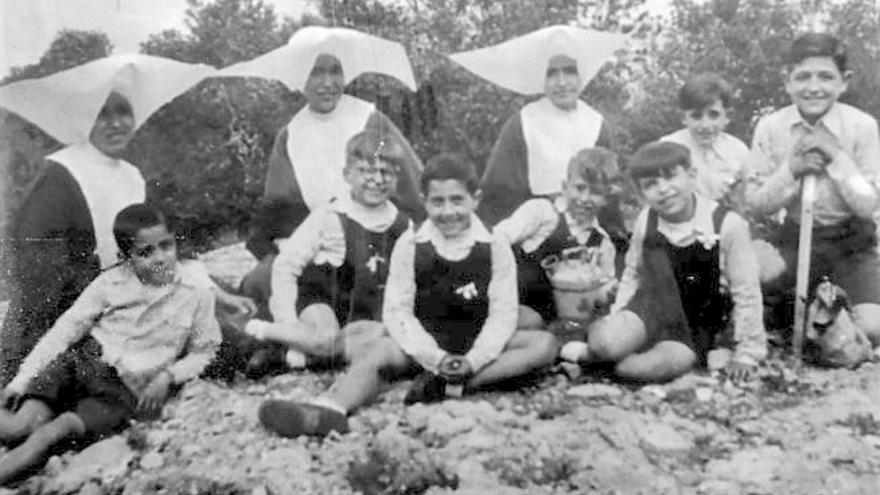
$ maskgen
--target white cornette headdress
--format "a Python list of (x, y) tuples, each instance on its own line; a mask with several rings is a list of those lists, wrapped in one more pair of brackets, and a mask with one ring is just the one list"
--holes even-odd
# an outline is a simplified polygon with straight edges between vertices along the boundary
[(33, 123), (65, 145), (86, 141), (100, 111), (111, 92), (117, 92), (127, 98), (133, 109), (136, 128), (143, 124), (152, 113), (202, 80), (216, 72), (215, 68), (205, 65), (184, 63), (160, 57), (137, 54), (121, 54), (98, 59), (76, 67), (41, 78), (19, 81), (0, 87), (0, 105)]
[(342, 66), (346, 84), (362, 74), (368, 72), (380, 73), (396, 78), (415, 92), (416, 86), (411, 65), (403, 46), (398, 43), (350, 29), (309, 26), (300, 29), (294, 34), (286, 45), (266, 53), (251, 60), (233, 65), (221, 70), (217, 75), (224, 76), (253, 76), (279, 80), (293, 90), (302, 90), (318, 56), (325, 54), (332, 55), (339, 59)]
[(598, 31), (568, 26), (557, 25), (544, 28), (522, 36), (489, 47), (453, 54), (449, 58), (473, 73), (497, 85), (521, 94), (528, 95), (543, 93), (548, 61), (555, 55), (564, 55), (577, 61), (578, 71), (582, 79), (581, 91), (614, 53), (625, 46), (628, 39), (626, 35)]

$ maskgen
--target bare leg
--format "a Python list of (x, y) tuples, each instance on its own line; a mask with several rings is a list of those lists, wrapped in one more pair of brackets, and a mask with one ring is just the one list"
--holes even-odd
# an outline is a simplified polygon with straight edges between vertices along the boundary
[(540, 314), (530, 307), (523, 305), (519, 305), (517, 325), (517, 330), (542, 330), (546, 328), (546, 324)]
[(469, 382), (469, 387), (476, 388), (522, 375), (532, 370), (552, 364), (556, 357), (559, 347), (555, 337), (548, 332), (540, 331), (516, 331), (499, 357), (477, 373)]
[(681, 376), (692, 369), (696, 361), (696, 354), (688, 347), (680, 342), (672, 341), (661, 341), (650, 349), (644, 352), (630, 355), (618, 363), (615, 369), (617, 375), (625, 379), (641, 382), (665, 382)]
[(852, 313), (854, 322), (863, 330), (873, 346), (876, 347), (880, 346), (880, 304), (868, 303), (864, 303), (853, 306)]
[(39, 465), (44, 462), (52, 446), (71, 436), (79, 436), (85, 434), (85, 427), (81, 419), (74, 413), (68, 412), (60, 415), (53, 420), (37, 428), (24, 443), (7, 453), (0, 461), (0, 486), (13, 480), (28, 470)]
[(4, 410), (0, 410), (0, 443), (12, 443), (17, 442), (27, 437), (39, 427), (45, 424), (51, 420), (53, 414), (51, 409), (45, 402), (38, 400), (26, 400), (15, 413)]
[(306, 307), (299, 315), (299, 320), (296, 324), (276, 323), (266, 327), (263, 334), (265, 340), (276, 342), (307, 355), (325, 356), (332, 356), (343, 351), (341, 347), (337, 348), (338, 339), (340, 328), (333, 309), (327, 304), (313, 304)]
[(361, 353), (355, 355), (347, 371), (335, 382), (328, 395), (328, 399), (348, 412), (353, 410), (373, 399), (378, 393), (386, 378), (385, 373), (391, 374), (403, 372), (407, 367), (410, 360), (391, 337), (382, 337), (363, 349)]
[(380, 321), (360, 320), (346, 325), (337, 336), (337, 341), (334, 348), (342, 350), (347, 361), (351, 362), (354, 357), (362, 354), (368, 349), (378, 340), (388, 335), (383, 325)]
[(623, 310), (596, 322), (593, 327), (589, 330), (587, 362), (619, 362), (627, 356), (636, 352), (646, 344), (647, 336), (644, 324), (636, 314), (630, 311)]

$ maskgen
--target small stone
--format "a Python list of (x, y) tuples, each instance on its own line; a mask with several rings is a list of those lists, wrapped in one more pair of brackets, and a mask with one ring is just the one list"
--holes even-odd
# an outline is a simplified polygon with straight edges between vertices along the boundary
[(693, 445), (692, 441), (668, 425), (658, 423), (649, 425), (640, 432), (642, 446), (657, 453), (683, 453), (689, 451)]
[(707, 356), (707, 368), (711, 371), (716, 371), (721, 370), (727, 367), (731, 359), (733, 354), (730, 349), (722, 348), (710, 350)]
[(159, 453), (154, 451), (146, 454), (141, 458), (140, 462), (140, 466), (145, 469), (156, 469), (162, 467), (164, 464), (164, 459)]
[(623, 393), (620, 388), (611, 385), (599, 384), (583, 384), (568, 389), (567, 395), (586, 398), (609, 397), (617, 397), (622, 395)]
[(78, 495), (102, 495), (102, 490), (99, 484), (92, 482), (90, 482), (85, 485), (79, 490)]
[(559, 365), (561, 370), (566, 376), (570, 380), (575, 380), (583, 375), (583, 369), (579, 364), (566, 362), (561, 362)]
[(267, 485), (261, 485), (256, 487), (251, 491), (251, 495), (269, 495), (269, 492), (266, 486)]
[(712, 399), (714, 393), (711, 388), (704, 387), (700, 387), (695, 390), (695, 395), (697, 400), (702, 402), (706, 402)]
[(180, 456), (185, 459), (191, 458), (198, 454), (201, 450), (200, 446), (193, 444), (188, 444), (180, 447)]

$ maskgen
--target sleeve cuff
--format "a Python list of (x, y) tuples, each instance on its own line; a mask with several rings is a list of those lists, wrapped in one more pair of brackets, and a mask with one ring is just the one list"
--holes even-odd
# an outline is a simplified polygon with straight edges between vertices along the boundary
[(257, 319), (251, 319), (245, 324), (244, 331), (246, 334), (251, 336), (259, 340), (263, 340), (265, 335), (265, 330), (270, 327), (272, 323), (265, 321)]
[(8, 384), (6, 388), (11, 390), (19, 394), (19, 395), (24, 394), (27, 388), (27, 384), (26, 380), (21, 378), (17, 376)]

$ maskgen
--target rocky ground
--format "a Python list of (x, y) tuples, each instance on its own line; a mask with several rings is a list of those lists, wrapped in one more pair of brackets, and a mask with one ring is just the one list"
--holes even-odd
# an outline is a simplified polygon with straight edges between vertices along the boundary
[(599, 375), (559, 367), (514, 391), (483, 393), (434, 405), (402, 405), (408, 381), (394, 385), (379, 401), (351, 416), (352, 432), (320, 441), (304, 438), (288, 440), (272, 436), (260, 427), (255, 414), (262, 399), (277, 397), (305, 399), (325, 390), (338, 371), (302, 372), (251, 382), (239, 378), (229, 384), (201, 380), (188, 384), (165, 409), (161, 421), (135, 425), (126, 432), (78, 452), (52, 458), (44, 470), (20, 486), (0, 493), (185, 494), (545, 494), (581, 493), (622, 494), (807, 494), (811, 493), (880, 494), (880, 363), (869, 363), (854, 371), (791, 367), (777, 352), (749, 387), (735, 388), (719, 373), (692, 374), (662, 386), (630, 387), (616, 384)]

